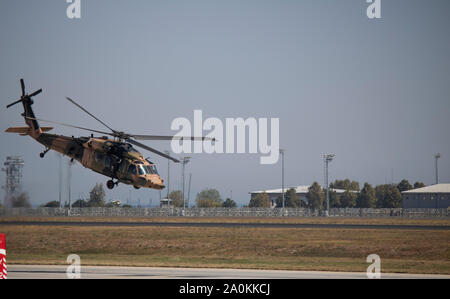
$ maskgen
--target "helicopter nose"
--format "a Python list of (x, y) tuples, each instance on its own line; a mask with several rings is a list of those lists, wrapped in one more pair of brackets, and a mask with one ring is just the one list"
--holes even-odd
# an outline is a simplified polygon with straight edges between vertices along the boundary
[(162, 182), (162, 179), (161, 182), (155, 181), (149, 178), (147, 180), (147, 186), (153, 188), (159, 189), (161, 190), (165, 188), (165, 186)]

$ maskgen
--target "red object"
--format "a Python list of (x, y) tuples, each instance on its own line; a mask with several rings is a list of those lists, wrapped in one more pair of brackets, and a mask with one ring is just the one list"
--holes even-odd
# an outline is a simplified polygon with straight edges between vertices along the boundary
[(6, 239), (4, 234), (0, 234), (0, 279), (5, 279), (7, 278), (7, 274), (6, 255)]

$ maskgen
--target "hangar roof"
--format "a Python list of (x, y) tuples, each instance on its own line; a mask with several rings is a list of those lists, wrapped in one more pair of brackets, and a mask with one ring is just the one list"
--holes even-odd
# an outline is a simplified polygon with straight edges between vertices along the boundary
[(402, 193), (412, 194), (415, 193), (450, 193), (450, 184), (448, 183), (444, 183), (446, 184), (437, 184), (425, 187), (404, 191)]
[[(286, 187), (284, 188), (285, 192), (292, 188), (296, 190), (296, 193), (304, 193), (304, 194), (308, 193), (308, 190), (310, 186), (306, 185), (300, 185), (302, 186), (290, 187)], [(280, 188), (278, 189), (263, 190), (257, 191), (252, 191), (249, 193), (264, 193), (264, 192), (269, 194), (270, 193), (282, 193), (282, 189)], [(347, 190), (341, 189), (336, 189), (330, 188), (330, 190), (335, 192), (339, 194), (343, 193)]]

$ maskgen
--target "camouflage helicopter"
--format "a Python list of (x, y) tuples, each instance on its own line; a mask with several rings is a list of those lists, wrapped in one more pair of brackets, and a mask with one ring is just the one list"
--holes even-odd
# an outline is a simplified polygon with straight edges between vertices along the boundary
[[(23, 116), (28, 127), (10, 127), (4, 132), (17, 133), (23, 136), (29, 136), (45, 146), (45, 150), (39, 154), (42, 159), (49, 150), (54, 150), (80, 163), (85, 167), (111, 178), (106, 184), (109, 189), (113, 189), (119, 182), (133, 186), (137, 189), (142, 187), (161, 190), (165, 187), (162, 179), (159, 175), (155, 165), (134, 148), (133, 145), (144, 149), (178, 163), (180, 161), (168, 155), (135, 140), (215, 140), (207, 137), (168, 136), (152, 135), (136, 135), (114, 130), (70, 98), (66, 99), (110, 130), (112, 132), (106, 132), (47, 120), (36, 118), (31, 106), (34, 102), (31, 98), (41, 93), (42, 88), (30, 94), (26, 94), (24, 80), (20, 80), (22, 92), (21, 98), (6, 106), (8, 108), (18, 103), (22, 102), (24, 110)], [(40, 127), (38, 121), (75, 128), (91, 132), (90, 137), (71, 137), (45, 133), (54, 127)], [(112, 136), (112, 140), (106, 136), (94, 137), (92, 132)]]

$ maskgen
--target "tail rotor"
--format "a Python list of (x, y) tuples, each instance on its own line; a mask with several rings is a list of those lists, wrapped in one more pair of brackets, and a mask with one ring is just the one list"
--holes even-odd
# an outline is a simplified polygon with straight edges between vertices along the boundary
[(25, 84), (23, 79), (20, 79), (20, 80), (22, 95), (20, 99), (6, 106), (8, 108), (18, 103), (26, 101), (31, 105), (33, 102), (31, 99), (31, 97), (35, 96), (41, 93), (42, 91), (42, 89), (37, 90), (34, 92), (30, 94), (26, 94), (25, 89)]

